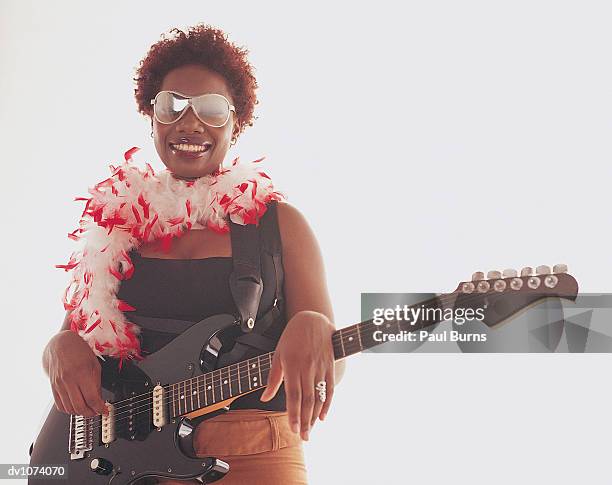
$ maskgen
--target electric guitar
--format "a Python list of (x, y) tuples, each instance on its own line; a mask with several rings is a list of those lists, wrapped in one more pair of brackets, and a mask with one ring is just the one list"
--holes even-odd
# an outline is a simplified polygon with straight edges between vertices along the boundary
[[(129, 361), (118, 371), (116, 359), (100, 360), (102, 367), (102, 396), (110, 410), (109, 416), (86, 417), (62, 413), (54, 405), (30, 449), (30, 466), (63, 465), (67, 478), (61, 483), (130, 485), (145, 477), (153, 477), (180, 480), (194, 479), (202, 483), (210, 483), (223, 477), (229, 470), (229, 464), (213, 457), (200, 458), (195, 455), (192, 440), (193, 418), (225, 408), (235, 399), (266, 386), (273, 351), (214, 370), (205, 370), (212, 354), (218, 354), (220, 337), (226, 330), (240, 328), (234, 315), (220, 314), (202, 320), (180, 334), (168, 344), (139, 362)], [(482, 308), (484, 312), (483, 322), (490, 327), (496, 326), (536, 302), (549, 297), (575, 300), (579, 289), (576, 280), (566, 272), (566, 265), (556, 265), (552, 271), (546, 266), (538, 267), (535, 276), (529, 268), (524, 268), (519, 275), (513, 269), (500, 272), (475, 273), (471, 281), (461, 282), (454, 292), (412, 305), (424, 308)], [(375, 332), (418, 331), (438, 322), (396, 320), (377, 325), (369, 320), (335, 331), (332, 337), (335, 359), (340, 360), (381, 343)], [(37, 478), (30, 483), (56, 485), (58, 480)]]

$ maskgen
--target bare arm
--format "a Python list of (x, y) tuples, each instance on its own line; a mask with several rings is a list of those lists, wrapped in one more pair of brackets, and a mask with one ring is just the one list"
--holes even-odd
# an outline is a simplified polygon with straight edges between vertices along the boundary
[[(284, 287), (288, 321), (301, 311), (313, 311), (324, 315), (335, 328), (335, 320), (331, 300), (327, 286), (326, 277), (322, 255), (316, 238), (306, 219), (300, 211), (288, 203), (278, 202), (278, 215), (283, 251), (283, 264), (285, 276)], [(345, 360), (335, 362), (334, 374), (336, 385), (341, 379), (345, 370)]]
[(61, 327), (57, 334), (52, 337), (48, 343), (43, 351), (42, 360), (43, 368), (48, 377), (49, 375), (49, 360), (52, 350), (52, 346), (58, 341), (57, 337), (62, 334), (66, 332), (71, 332), (70, 327), (70, 321), (69, 317), (70, 315), (70, 311), (68, 311)]
[[(345, 366), (344, 361), (335, 362), (332, 339), (335, 330), (333, 310), (327, 287), (323, 259), (315, 236), (303, 215), (294, 207), (286, 203), (278, 203), (278, 212), (284, 272), (284, 289), (288, 321), (274, 353), (266, 390), (260, 400), (267, 401), (273, 397), (284, 382), (289, 422), (294, 432), (300, 432), (302, 439), (308, 440), (310, 430), (317, 419), (325, 419), (331, 403), (335, 384), (342, 376)], [(326, 395), (318, 387), (322, 385), (326, 386)]]
[(107, 415), (108, 411), (101, 396), (101, 366), (97, 358), (87, 343), (76, 333), (70, 330), (70, 312), (67, 312), (60, 331), (50, 339), (43, 352), (42, 362), (45, 372), (49, 378), (57, 409), (66, 413), (91, 417), (101, 413)]

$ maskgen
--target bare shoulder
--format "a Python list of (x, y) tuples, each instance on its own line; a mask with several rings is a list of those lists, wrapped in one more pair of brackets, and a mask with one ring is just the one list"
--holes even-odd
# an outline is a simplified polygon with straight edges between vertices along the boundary
[(279, 201), (277, 206), (278, 222), (283, 248), (283, 255), (289, 256), (298, 251), (302, 259), (308, 260), (313, 258), (320, 259), (320, 250), (317, 239), (306, 217), (300, 210), (290, 203), (283, 201)]
[(310, 231), (310, 227), (303, 213), (293, 205), (285, 201), (279, 201), (277, 205), (277, 209), (279, 229), (281, 233), (281, 237), (289, 242), (299, 233), (305, 231)]
[(281, 236), (283, 265), (285, 270), (285, 281), (284, 286), (287, 302), (288, 313), (289, 319), (298, 312), (306, 310), (316, 311), (325, 315), (333, 322), (333, 312), (327, 288), (324, 264), (320, 248), (316, 237), (303, 213), (294, 206), (286, 202), (279, 202), (277, 207), (279, 230)]

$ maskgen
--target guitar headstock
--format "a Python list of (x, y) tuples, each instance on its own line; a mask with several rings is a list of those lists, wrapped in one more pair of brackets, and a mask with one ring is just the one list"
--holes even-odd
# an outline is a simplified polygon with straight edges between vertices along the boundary
[(455, 308), (483, 308), (484, 317), (483, 322), (490, 327), (497, 325), (527, 307), (540, 300), (547, 298), (562, 298), (574, 301), (578, 293), (578, 284), (574, 277), (567, 273), (567, 266), (563, 264), (556, 264), (552, 269), (547, 265), (538, 266), (535, 271), (530, 267), (523, 268), (520, 273), (513, 269), (507, 269), (502, 272), (498, 271), (489, 271), (486, 276), (483, 272), (477, 272), (473, 274), (471, 281), (461, 282), (455, 291), (458, 295), (455, 304)]

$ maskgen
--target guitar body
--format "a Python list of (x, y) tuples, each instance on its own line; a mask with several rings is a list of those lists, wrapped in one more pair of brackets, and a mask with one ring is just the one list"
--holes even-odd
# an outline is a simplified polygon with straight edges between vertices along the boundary
[[(65, 466), (67, 479), (61, 483), (76, 484), (98, 484), (129, 485), (146, 476), (179, 479), (197, 479), (206, 484), (223, 477), (229, 468), (227, 464), (214, 458), (197, 458), (193, 450), (192, 433), (194, 426), (189, 418), (180, 416), (173, 418), (168, 414), (167, 424), (160, 428), (154, 427), (152, 419), (152, 408), (143, 408), (144, 395), (151, 396), (150, 392), (157, 383), (164, 385), (189, 379), (202, 374), (203, 353), (210, 342), (221, 339), (222, 332), (236, 327), (234, 315), (223, 314), (213, 316), (195, 324), (159, 350), (139, 362), (130, 361), (119, 371), (117, 367), (118, 360), (110, 358), (102, 362), (102, 398), (111, 403), (123, 401), (116, 409), (116, 417), (120, 416), (113, 441), (105, 445), (100, 438), (100, 417), (80, 418), (91, 422), (91, 450), (70, 454), (69, 447), (71, 416), (53, 407), (31, 449), (30, 466)], [(46, 484), (57, 485), (57, 479), (45, 479), (37, 478), (30, 483), (41, 485)], [(199, 414), (207, 413), (223, 406), (217, 405), (211, 409), (207, 408)]]

